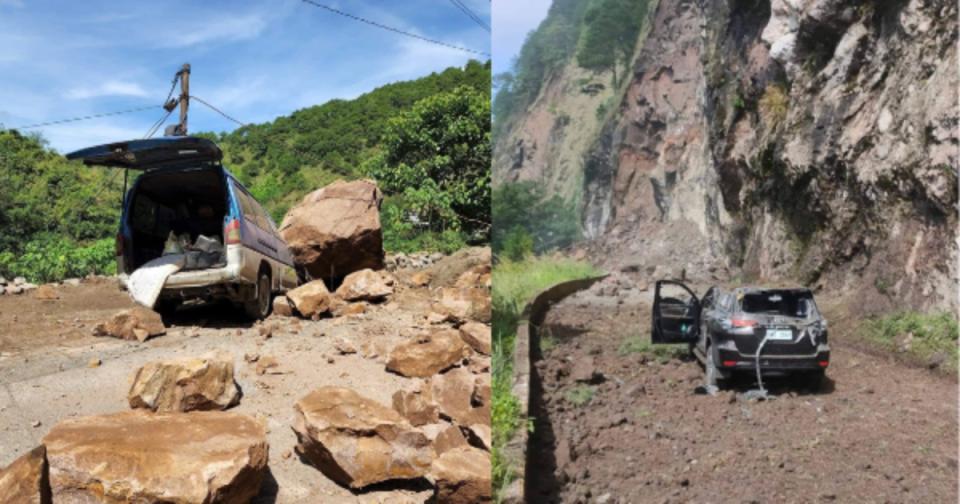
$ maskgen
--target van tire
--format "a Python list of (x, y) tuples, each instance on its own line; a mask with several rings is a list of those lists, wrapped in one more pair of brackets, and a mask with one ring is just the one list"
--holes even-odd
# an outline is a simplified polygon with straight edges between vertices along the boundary
[(265, 318), (269, 315), (271, 306), (272, 296), (271, 282), (269, 272), (262, 268), (259, 273), (257, 283), (254, 290), (253, 296), (248, 300), (244, 302), (243, 307), (245, 313), (250, 319), (257, 320)]

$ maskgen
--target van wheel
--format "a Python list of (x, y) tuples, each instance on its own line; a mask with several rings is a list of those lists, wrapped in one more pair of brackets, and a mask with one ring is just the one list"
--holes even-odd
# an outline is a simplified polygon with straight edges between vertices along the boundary
[(263, 319), (269, 315), (271, 298), (271, 287), (269, 274), (262, 270), (259, 274), (256, 289), (253, 297), (244, 303), (243, 307), (247, 316), (252, 319)]

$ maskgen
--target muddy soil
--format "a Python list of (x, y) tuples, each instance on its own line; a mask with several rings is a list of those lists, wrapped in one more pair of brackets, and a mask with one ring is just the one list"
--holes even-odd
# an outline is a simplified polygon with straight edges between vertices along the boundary
[[(166, 320), (167, 334), (140, 343), (91, 336), (92, 326), (132, 303), (113, 278), (58, 288), (60, 300), (40, 301), (29, 295), (0, 297), (0, 468), (39, 444), (48, 430), (63, 418), (128, 410), (126, 396), (132, 374), (145, 362), (200, 355), (213, 350), (226, 350), (233, 355), (243, 399), (231, 410), (250, 415), (267, 424), (271, 473), (254, 503), (344, 502), (426, 502), (434, 493), (428, 484), (381, 484), (357, 493), (338, 485), (313, 467), (302, 462), (293, 450), (297, 440), (291, 429), (294, 402), (318, 386), (332, 385), (348, 387), (389, 407), (393, 392), (410, 386), (410, 379), (385, 371), (386, 355), (393, 346), (431, 327), (425, 318), (432, 300), (430, 288), (408, 288), (403, 281), (412, 271), (399, 271), (398, 291), (386, 303), (371, 305), (365, 314), (314, 321), (272, 316), (262, 324), (273, 328), (269, 338), (228, 305), (201, 305), (184, 307)], [(246, 363), (245, 356), (273, 356), (280, 362), (279, 374), (256, 375), (255, 364)], [(333, 345), (339, 337), (350, 341), (359, 352), (342, 356)], [(91, 361), (100, 361), (99, 366), (91, 367)]]
[(628, 289), (605, 282), (561, 302), (551, 310), (542, 330), (548, 335), (536, 355), (531, 415), (536, 418), (530, 453), (532, 467), (527, 490), (531, 502), (595, 502), (618, 503), (667, 502), (957, 502), (957, 379), (860, 350), (844, 343), (844, 334), (831, 332), (832, 360), (825, 386), (816, 391), (797, 379), (766, 380), (774, 399), (760, 402), (745, 399), (742, 393), (756, 386), (753, 377), (741, 377), (715, 398), (695, 392), (703, 377), (702, 367), (683, 350), (655, 352), (648, 348), (652, 287)]

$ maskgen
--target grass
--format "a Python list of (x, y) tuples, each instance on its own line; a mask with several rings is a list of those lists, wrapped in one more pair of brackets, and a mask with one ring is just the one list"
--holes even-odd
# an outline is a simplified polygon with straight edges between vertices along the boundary
[(545, 288), (564, 281), (598, 275), (600, 271), (589, 264), (573, 260), (535, 257), (519, 261), (502, 261), (495, 265), (493, 272), (493, 324), (494, 344), (492, 364), (492, 398), (491, 425), (493, 433), (492, 461), (493, 469), (493, 487), (498, 500), (502, 492), (515, 478), (514, 469), (504, 456), (503, 450), (518, 428), (525, 424), (532, 431), (532, 423), (521, 415), (519, 400), (511, 392), (512, 368), (515, 334), (523, 308), (537, 294)]
[(589, 403), (592, 399), (595, 393), (595, 389), (588, 385), (579, 384), (569, 389), (564, 393), (564, 398), (574, 406), (581, 407)]
[(633, 335), (624, 339), (618, 349), (618, 354), (624, 356), (636, 353), (641, 353), (649, 355), (661, 363), (666, 363), (673, 359), (678, 359), (684, 357), (687, 353), (686, 347), (682, 345), (654, 345), (648, 339), (638, 335)]
[(929, 362), (932, 357), (939, 353), (946, 357), (942, 365), (945, 370), (957, 371), (958, 347), (958, 334), (960, 334), (960, 325), (954, 315), (948, 312), (931, 313), (927, 314), (910, 311), (904, 311), (865, 321), (860, 332), (867, 340), (893, 352), (898, 351), (898, 340), (912, 333), (913, 338), (907, 353), (924, 362)]

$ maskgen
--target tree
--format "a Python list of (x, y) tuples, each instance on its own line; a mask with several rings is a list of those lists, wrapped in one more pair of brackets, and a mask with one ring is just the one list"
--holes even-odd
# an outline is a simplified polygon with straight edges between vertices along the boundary
[(629, 65), (646, 12), (648, 0), (599, 0), (588, 9), (584, 17), (584, 30), (577, 53), (577, 63), (583, 68), (597, 72), (613, 71), (614, 86), (618, 85), (617, 72), (618, 64)]
[(383, 151), (366, 165), (365, 170), (376, 179), (386, 194), (402, 195), (409, 217), (432, 231), (441, 232), (449, 230), (464, 231), (475, 240), (486, 240), (490, 230), (490, 104), (488, 95), (462, 85), (450, 92), (432, 96), (416, 103), (413, 108), (389, 121), (383, 139)]

